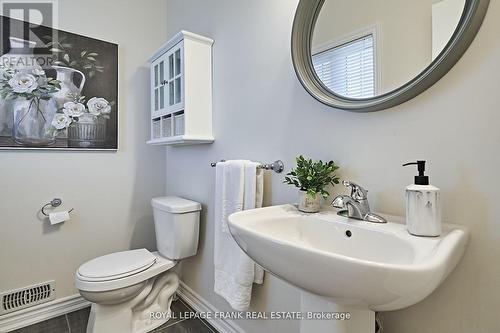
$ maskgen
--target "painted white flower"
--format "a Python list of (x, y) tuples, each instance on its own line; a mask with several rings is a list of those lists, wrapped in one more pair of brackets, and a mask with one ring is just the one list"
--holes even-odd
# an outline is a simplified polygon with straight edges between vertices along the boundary
[(66, 102), (63, 106), (63, 110), (64, 114), (70, 117), (79, 117), (83, 115), (85, 111), (85, 107), (82, 103), (70, 102)]
[(96, 116), (102, 114), (109, 114), (111, 111), (111, 106), (109, 102), (106, 99), (102, 98), (93, 97), (87, 102), (87, 106), (89, 110), (89, 114), (90, 113)]
[(19, 93), (30, 93), (38, 87), (38, 84), (36, 79), (33, 75), (25, 73), (17, 73), (9, 80), (9, 84), (12, 88), (14, 92)]
[(33, 74), (39, 76), (45, 76), (45, 71), (43, 69), (39, 68), (34, 68), (32, 71)]
[(52, 124), (52, 126), (58, 130), (64, 129), (70, 125), (72, 121), (70, 117), (65, 114), (63, 114), (57, 113), (54, 117), (51, 124)]

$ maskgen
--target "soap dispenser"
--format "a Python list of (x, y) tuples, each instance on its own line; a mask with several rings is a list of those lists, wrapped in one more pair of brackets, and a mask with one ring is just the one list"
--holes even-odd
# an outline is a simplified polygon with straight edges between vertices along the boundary
[(429, 177), (425, 175), (425, 165), (426, 161), (420, 161), (403, 164), (403, 166), (413, 165), (417, 165), (418, 169), (418, 176), (415, 175), (414, 184), (409, 185), (406, 189), (406, 225), (409, 233), (418, 236), (439, 236), (441, 233), (441, 210), (439, 194), (439, 188), (429, 184)]

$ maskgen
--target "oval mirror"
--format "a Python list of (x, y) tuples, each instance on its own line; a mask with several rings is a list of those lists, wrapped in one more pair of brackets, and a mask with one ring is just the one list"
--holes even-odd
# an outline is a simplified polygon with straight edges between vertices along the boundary
[(480, 27), (488, 6), (489, 0), (300, 0), (296, 13), (292, 33), (292, 57), (296, 73), (302, 84), (311, 95), (324, 104), (341, 109), (364, 112), (380, 110), (400, 104), (416, 96), (431, 86), (450, 70), (468, 48)]

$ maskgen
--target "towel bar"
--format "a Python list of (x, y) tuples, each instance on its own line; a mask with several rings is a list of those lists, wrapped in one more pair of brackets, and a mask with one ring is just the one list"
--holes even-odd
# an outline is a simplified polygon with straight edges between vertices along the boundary
[[(272, 170), (277, 173), (282, 173), (284, 169), (284, 163), (280, 160), (276, 160), (275, 162), (268, 164), (260, 164), (258, 167), (258, 168), (266, 170)], [(215, 167), (218, 162), (213, 162), (209, 165), (211, 165), (211, 167)], [(225, 162), (225, 160), (221, 160), (220, 162)]]

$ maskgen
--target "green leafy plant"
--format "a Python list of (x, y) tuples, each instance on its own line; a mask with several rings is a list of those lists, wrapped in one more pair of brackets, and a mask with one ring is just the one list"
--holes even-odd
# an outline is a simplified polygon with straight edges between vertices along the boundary
[(57, 42), (52, 41), (52, 36), (43, 36), (48, 41), (45, 45), (53, 55), (54, 60), (53, 64), (68, 67), (75, 68), (85, 73), (88, 78), (93, 78), (98, 73), (103, 73), (105, 68), (100, 63), (98, 58), (99, 54), (95, 52), (84, 49), (77, 49), (72, 43), (68, 43), (65, 36), (61, 36)]
[(311, 159), (306, 159), (301, 155), (296, 158), (297, 167), (288, 173), (285, 178), (284, 183), (295, 186), (303, 191), (307, 191), (308, 195), (313, 197), (320, 193), (325, 198), (329, 196), (329, 192), (325, 188), (329, 185), (333, 186), (339, 183), (339, 179), (334, 172), (340, 168), (333, 162), (335, 161), (324, 162), (320, 160), (315, 162)]

